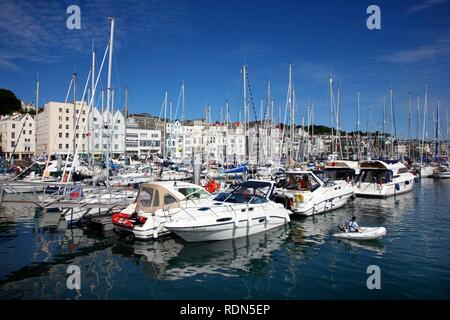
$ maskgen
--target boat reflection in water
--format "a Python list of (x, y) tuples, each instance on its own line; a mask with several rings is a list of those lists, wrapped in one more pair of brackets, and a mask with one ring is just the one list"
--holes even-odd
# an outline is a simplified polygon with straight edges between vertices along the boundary
[(114, 253), (130, 257), (140, 257), (139, 261), (143, 271), (153, 278), (168, 280), (174, 280), (203, 274), (227, 276), (239, 276), (238, 271), (249, 272), (253, 262), (271, 258), (272, 253), (283, 244), (288, 236), (289, 226), (282, 226), (270, 231), (256, 234), (252, 236), (220, 241), (192, 243), (186, 243), (177, 237), (153, 242), (142, 242), (136, 241), (128, 243), (119, 241), (113, 249)]

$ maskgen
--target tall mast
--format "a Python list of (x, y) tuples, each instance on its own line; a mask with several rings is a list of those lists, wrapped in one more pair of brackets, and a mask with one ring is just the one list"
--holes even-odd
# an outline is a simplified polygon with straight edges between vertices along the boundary
[(337, 150), (337, 145), (339, 145), (339, 149), (340, 159), (343, 159), (342, 146), (340, 134), (340, 85), (338, 86), (337, 99), (337, 103), (336, 122), (337, 139), (336, 148), (336, 152)]
[(418, 144), (420, 145), (419, 141), (420, 139), (420, 98), (418, 94), (417, 96), (417, 110), (416, 125), (417, 123), (416, 137), (415, 142), (416, 140), (416, 145)]
[(383, 122), (382, 126), (383, 138), (383, 143), (382, 150), (383, 158), (385, 157), (387, 152), (386, 151), (386, 99), (387, 98), (383, 97)]
[(329, 82), (329, 91), (330, 103), (331, 121), (331, 151), (333, 154), (334, 150), (333, 146), (334, 144), (334, 122), (333, 103), (333, 94), (334, 96), (332, 89), (332, 78), (330, 73)]
[(428, 106), (428, 82), (426, 82), (425, 87), (424, 107), (423, 116), (423, 122), (422, 141), (421, 153), (420, 162), (422, 166), (423, 160), (423, 154), (425, 142), (426, 136), (427, 138), (426, 129), (426, 117)]
[[(107, 141), (109, 141), (110, 129), (111, 123), (110, 118), (111, 96), (111, 78), (112, 68), (113, 46), (114, 29), (115, 21), (115, 17), (109, 17), (111, 24), (110, 29), (109, 52), (108, 70), (107, 83), (107, 107), (106, 105), (108, 119), (107, 132), (108, 132)], [(109, 178), (109, 172), (110, 166), (109, 162), (110, 154), (110, 144), (107, 142), (106, 159), (107, 178)]]
[(168, 93), (166, 90), (165, 94), (164, 103), (164, 118), (163, 137), (163, 143), (164, 141), (163, 148), (163, 160), (167, 155), (167, 105)]
[(393, 160), (394, 156), (394, 141), (395, 137), (394, 130), (395, 125), (394, 124), (394, 116), (393, 97), (393, 91), (391, 86), (390, 89), (390, 99), (391, 117), (391, 157)]
[(289, 83), (288, 87), (289, 93), (289, 99), (288, 97), (290, 116), (290, 145), (288, 150), (289, 160), (289, 166), (291, 163), (292, 159), (292, 151), (294, 144), (294, 132), (295, 118), (294, 114), (295, 110), (294, 109), (293, 98), (292, 77), (292, 64), (289, 64)]
[(408, 136), (409, 142), (408, 153), (410, 160), (411, 158), (411, 132), (412, 124), (411, 111), (412, 113), (411, 106), (411, 96), (409, 92), (408, 95)]
[(439, 98), (438, 96), (437, 101), (436, 117), (435, 134), (435, 158), (437, 158), (438, 159), (440, 155), (439, 144), (439, 130), (440, 132), (439, 123), (439, 115), (440, 111), (439, 104)]
[[(91, 87), (89, 101), (92, 101), (93, 104), (92, 107), (95, 108), (95, 90), (94, 92), (95, 86), (95, 56), (94, 41), (93, 39), (92, 45), (92, 49), (91, 70)], [(88, 123), (89, 140), (88, 141), (89, 149), (89, 153), (93, 162), (93, 158), (94, 160), (92, 153), (93, 145), (93, 141), (94, 137), (93, 132), (94, 127), (93, 120), (93, 113), (91, 108), (90, 112), (86, 116)]]
[(127, 128), (128, 110), (128, 89), (129, 88), (125, 87), (125, 91), (124, 96), (125, 94), (124, 101), (124, 157), (127, 155), (126, 150), (126, 136)]
[[(38, 118), (37, 120), (38, 115), (39, 105), (39, 75), (38, 75), (36, 83), (36, 92), (35, 111), (35, 155), (34, 157), (36, 162), (37, 156), (37, 124)], [(50, 155), (47, 156), (50, 158)]]
[[(75, 160), (76, 146), (76, 120), (77, 116), (76, 111), (76, 78), (77, 76), (75, 72), (73, 75), (73, 90), (74, 95), (73, 118), (73, 142), (72, 140), (73, 150), (72, 154), (73, 156), (73, 160)], [(68, 156), (67, 157), (66, 161), (68, 162)], [(72, 166), (76, 164), (72, 163)], [(69, 155), (69, 149), (68, 151), (68, 155)]]
[[(182, 117), (181, 122), (182, 134), (184, 138), (184, 131), (185, 113), (185, 88), (184, 81), (182, 81)], [(182, 161), (184, 161), (185, 155), (185, 146), (184, 144), (185, 140), (183, 137), (182, 142), (183, 140), (182, 151)]]
[(243, 78), (243, 92), (244, 112), (244, 134), (245, 148), (246, 160), (248, 164), (249, 159), (248, 136), (247, 131), (248, 127), (247, 118), (248, 117), (247, 110), (247, 100), (246, 81), (246, 75), (247, 69), (246, 65), (244, 65), (242, 70)]
[(357, 129), (357, 142), (356, 140), (357, 146), (357, 158), (358, 162), (361, 158), (360, 149), (360, 110), (360, 92), (358, 89), (357, 96), (357, 126), (356, 131)]

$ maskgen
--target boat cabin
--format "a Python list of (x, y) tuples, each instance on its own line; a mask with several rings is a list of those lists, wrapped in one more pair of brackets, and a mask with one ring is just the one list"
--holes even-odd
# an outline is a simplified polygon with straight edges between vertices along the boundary
[(142, 185), (136, 200), (136, 211), (150, 212), (154, 212), (158, 209), (164, 206), (164, 208), (172, 208), (177, 207), (180, 201), (189, 200), (195, 200), (210, 197), (210, 194), (200, 186), (191, 183), (169, 182), (160, 182), (156, 183), (146, 183)]
[(360, 171), (358, 164), (358, 162), (354, 161), (330, 161), (325, 164), (323, 169), (324, 173), (328, 176), (333, 180), (338, 180), (355, 181), (359, 177)]

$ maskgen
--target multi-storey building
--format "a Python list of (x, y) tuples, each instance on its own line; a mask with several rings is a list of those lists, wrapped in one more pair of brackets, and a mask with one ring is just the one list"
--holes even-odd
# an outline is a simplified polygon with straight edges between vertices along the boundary
[(161, 131), (157, 130), (141, 129), (134, 119), (127, 119), (126, 134), (126, 156), (137, 156), (141, 159), (146, 159), (150, 156), (162, 153), (161, 152)]
[(4, 116), (0, 119), (0, 129), (1, 151), (3, 158), (8, 159), (13, 155), (15, 159), (24, 159), (32, 157), (35, 153), (35, 122), (33, 118), (30, 114), (21, 114), (17, 113), (12, 115)]
[(74, 106), (74, 103), (50, 102), (46, 103), (43, 110), (37, 114), (36, 121), (36, 142), (37, 140), (36, 153), (39, 155), (50, 155), (55, 153), (65, 155), (72, 154), (77, 150), (80, 152), (88, 152), (88, 135), (89, 129), (87, 125), (86, 112), (87, 107), (86, 103), (82, 103), (78, 100)]
[[(103, 114), (96, 108), (94, 108), (89, 118), (89, 142), (88, 151), (95, 156), (94, 157), (99, 158), (109, 150), (110, 155), (115, 158), (116, 158), (124, 154), (125, 146), (125, 132), (126, 122), (124, 116), (120, 111), (116, 111), (113, 115), (108, 111), (104, 111)], [(110, 127), (108, 127), (108, 123), (110, 123)]]

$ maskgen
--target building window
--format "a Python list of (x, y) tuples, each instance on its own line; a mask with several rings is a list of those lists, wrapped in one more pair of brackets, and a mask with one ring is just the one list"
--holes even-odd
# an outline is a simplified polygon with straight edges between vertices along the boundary
[(32, 123), (31, 124), (30, 122), (29, 127), (32, 127)]
[(15, 137), (15, 132), (12, 132), (11, 134), (11, 138), (14, 139)]
[(11, 143), (11, 147), (15, 147), (15, 142), (13, 140)]
[(60, 132), (59, 134), (59, 138), (62, 138), (62, 133)]
[(118, 144), (115, 144), (114, 147), (115, 150), (118, 150)]
[(66, 117), (66, 121), (69, 121), (69, 117)]
[(62, 129), (62, 124), (59, 124), (59, 129)]
[(69, 109), (66, 109), (66, 113), (69, 113)]
[(62, 108), (59, 108), (59, 112), (62, 112)]
[(78, 139), (79, 138), (79, 134), (77, 132), (76, 134), (76, 138)]
[(30, 129), (29, 132), (30, 136), (32, 133), (32, 131)]
[(66, 149), (69, 149), (69, 144), (66, 144)]
[(69, 129), (69, 125), (66, 125), (66, 129)]
[(59, 144), (59, 149), (62, 149), (62, 144)]
[(67, 133), (65, 134), (66, 138), (69, 138), (69, 133)]
[(12, 128), (15, 128), (15, 124), (12, 124)]
[(99, 144), (95, 144), (95, 148), (98, 149), (99, 149)]

